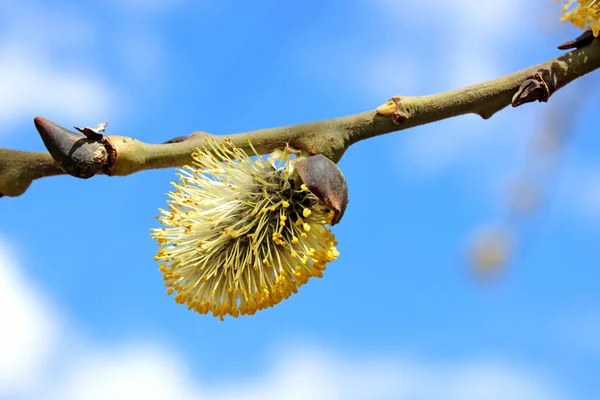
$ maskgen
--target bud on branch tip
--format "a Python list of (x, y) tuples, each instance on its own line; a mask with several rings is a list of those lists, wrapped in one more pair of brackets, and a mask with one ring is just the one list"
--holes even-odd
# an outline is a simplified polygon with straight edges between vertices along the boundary
[(46, 147), (53, 158), (63, 171), (75, 177), (86, 179), (92, 177), (97, 173), (101, 173), (106, 168), (109, 157), (106, 144), (108, 144), (103, 135), (96, 133), (97, 136), (87, 137), (76, 133), (54, 123), (42, 117), (34, 117), (34, 123)]

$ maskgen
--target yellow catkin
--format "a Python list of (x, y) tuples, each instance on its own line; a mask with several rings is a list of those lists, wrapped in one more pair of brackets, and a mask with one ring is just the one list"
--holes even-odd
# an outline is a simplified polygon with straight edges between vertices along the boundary
[(569, 21), (577, 27), (583, 29), (592, 29), (594, 37), (598, 37), (600, 33), (600, 0), (566, 0), (562, 8), (563, 14), (561, 21)]
[(195, 164), (178, 169), (180, 181), (172, 183), (176, 189), (168, 194), (168, 210), (160, 210), (159, 220), (164, 227), (152, 230), (152, 235), (160, 247), (155, 258), (159, 263), (168, 294), (175, 294), (174, 300), (201, 314), (211, 313), (216, 317), (249, 315), (278, 303), (293, 294), (312, 277), (322, 277), (327, 263), (334, 260), (339, 256), (334, 235), (327, 227), (331, 212), (304, 184), (296, 188), (293, 164), (298, 158), (290, 159), (290, 151), (277, 151), (267, 161), (259, 157), (255, 161), (244, 151), (227, 140), (219, 141), (212, 139), (196, 150), (192, 156)]

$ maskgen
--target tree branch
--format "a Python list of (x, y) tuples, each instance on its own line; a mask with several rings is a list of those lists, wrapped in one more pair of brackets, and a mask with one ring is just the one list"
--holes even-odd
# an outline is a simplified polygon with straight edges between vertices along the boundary
[(0, 148), (0, 196), (18, 196), (24, 193), (31, 184), (33, 180), (45, 177), (60, 175), (65, 174), (53, 159), (49, 153), (39, 152), (27, 152)]
[[(265, 129), (226, 136), (237, 146), (249, 150), (248, 139), (259, 153), (267, 153), (286, 144), (310, 154), (322, 154), (336, 162), (352, 144), (372, 137), (474, 112), (486, 120), (510, 104), (514, 107), (533, 101), (547, 101), (552, 94), (572, 81), (600, 67), (600, 41), (596, 40), (561, 56), (518, 72), (482, 83), (451, 91), (432, 95), (415, 97), (395, 96), (375, 110), (339, 118), (284, 127)], [(15, 196), (22, 195), (34, 179), (68, 173), (79, 178), (87, 178), (97, 174), (123, 176), (146, 170), (179, 166), (191, 163), (191, 153), (208, 138), (223, 140), (225, 136), (196, 132), (187, 137), (179, 137), (162, 144), (148, 144), (129, 137), (104, 135), (100, 134), (84, 136), (67, 130), (40, 117), (35, 117), (36, 126), (51, 154), (0, 149), (0, 195)]]

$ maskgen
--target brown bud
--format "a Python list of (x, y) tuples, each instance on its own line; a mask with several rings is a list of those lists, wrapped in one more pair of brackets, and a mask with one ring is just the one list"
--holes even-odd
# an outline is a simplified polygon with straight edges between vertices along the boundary
[(584, 47), (592, 43), (595, 38), (591, 29), (589, 29), (576, 38), (572, 40), (566, 42), (556, 47), (562, 50), (566, 50), (574, 48), (577, 49)]
[[(54, 123), (42, 117), (34, 117), (34, 123), (47, 149), (61, 169), (65, 172), (75, 177), (85, 179), (89, 178), (102, 171), (108, 159), (107, 151), (103, 142), (97, 138), (90, 138), (76, 133)], [(98, 134), (101, 139), (102, 135)]]
[(298, 162), (295, 167), (303, 181), (310, 191), (314, 194), (334, 212), (334, 214), (331, 225), (337, 224), (343, 216), (348, 202), (348, 189), (346, 181), (341, 171), (337, 165), (328, 158), (320, 154), (305, 158)]

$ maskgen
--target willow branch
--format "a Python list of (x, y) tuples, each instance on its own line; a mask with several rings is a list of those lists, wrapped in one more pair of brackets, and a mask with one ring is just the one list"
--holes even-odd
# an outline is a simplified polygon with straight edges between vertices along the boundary
[(547, 101), (552, 94), (574, 80), (600, 67), (600, 40), (595, 40), (560, 56), (529, 68), (492, 80), (452, 91), (424, 96), (395, 96), (374, 110), (339, 118), (284, 127), (266, 129), (224, 136), (197, 131), (186, 137), (179, 137), (162, 144), (148, 144), (130, 137), (99, 134), (97, 130), (86, 128), (80, 130), (85, 136), (67, 130), (39, 117), (35, 118), (36, 125), (50, 153), (35, 153), (4, 149), (0, 149), (0, 194), (10, 196), (22, 195), (34, 179), (67, 173), (80, 178), (88, 178), (96, 174), (123, 176), (146, 170), (179, 166), (191, 163), (191, 153), (209, 138), (222, 140), (227, 136), (236, 146), (249, 150), (249, 139), (255, 149), (263, 154), (288, 145), (311, 154), (322, 154), (337, 162), (351, 145), (365, 139), (473, 112), (486, 120), (509, 105), (516, 107), (532, 101)]

